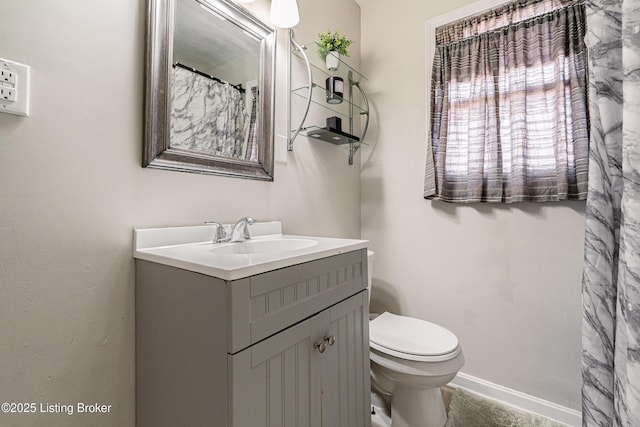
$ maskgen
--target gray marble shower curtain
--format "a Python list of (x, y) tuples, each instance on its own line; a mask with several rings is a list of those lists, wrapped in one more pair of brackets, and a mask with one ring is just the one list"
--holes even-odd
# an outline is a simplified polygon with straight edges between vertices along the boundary
[(228, 158), (243, 159), (253, 161), (257, 161), (257, 155), (253, 157), (251, 152), (247, 150), (250, 117), (246, 110), (244, 94), (230, 84), (219, 82), (179, 67), (173, 69), (173, 83), (170, 134), (171, 148), (190, 151)]
[(640, 0), (587, 0), (587, 15), (590, 80), (589, 98), (591, 127), (590, 146), (589, 183), (586, 220), (585, 265), (583, 280), (583, 362), (582, 366), (583, 386), (583, 426), (640, 426)]

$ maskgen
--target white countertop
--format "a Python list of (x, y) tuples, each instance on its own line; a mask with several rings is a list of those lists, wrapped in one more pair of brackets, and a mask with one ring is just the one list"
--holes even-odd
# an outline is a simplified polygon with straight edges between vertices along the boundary
[(352, 251), (367, 248), (368, 240), (286, 235), (282, 234), (282, 224), (278, 221), (252, 224), (249, 228), (253, 242), (284, 240), (313, 240), (313, 246), (277, 252), (237, 254), (216, 253), (222, 246), (239, 245), (234, 243), (213, 244), (214, 227), (209, 225), (186, 227), (176, 227), (134, 230), (134, 258), (155, 262), (227, 280), (235, 280), (269, 271)]

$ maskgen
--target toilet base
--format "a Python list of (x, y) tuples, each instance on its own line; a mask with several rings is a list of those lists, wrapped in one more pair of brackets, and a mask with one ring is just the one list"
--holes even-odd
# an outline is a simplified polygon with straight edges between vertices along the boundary
[(390, 410), (386, 400), (379, 395), (375, 391), (371, 391), (371, 427), (391, 427), (391, 423)]
[(423, 389), (400, 387), (396, 387), (391, 398), (391, 411), (392, 427), (442, 427), (446, 424), (447, 416), (440, 388)]

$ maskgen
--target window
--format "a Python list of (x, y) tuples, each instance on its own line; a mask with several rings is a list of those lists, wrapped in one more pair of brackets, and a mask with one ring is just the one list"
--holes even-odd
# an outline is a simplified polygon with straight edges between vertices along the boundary
[(588, 119), (584, 4), (579, 2), (561, 2), (557, 0), (524, 0), (507, 4), (496, 9), (437, 28), (431, 92), (430, 132), (425, 180), (424, 198), (456, 202), (498, 202), (576, 200), (586, 199), (588, 171)]

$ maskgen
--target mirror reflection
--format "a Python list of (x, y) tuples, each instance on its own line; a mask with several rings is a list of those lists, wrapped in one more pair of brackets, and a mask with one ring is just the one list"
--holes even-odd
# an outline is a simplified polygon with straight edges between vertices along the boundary
[(173, 50), (173, 84), (170, 135), (170, 147), (177, 150), (193, 151), (211, 155), (257, 162), (258, 150), (256, 143), (257, 107), (260, 39), (226, 18), (210, 3), (193, 0), (177, 0), (176, 5)]
[(146, 129), (144, 166), (192, 172), (218, 174), (265, 180), (273, 180), (273, 101), (275, 41), (275, 31), (262, 23), (243, 8), (229, 0), (149, 0), (147, 63)]

